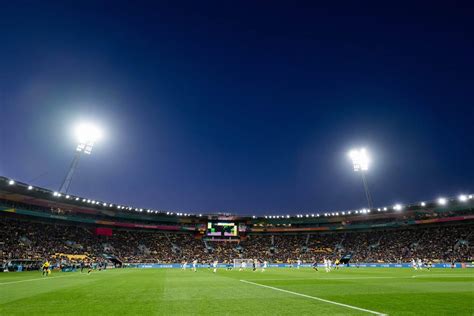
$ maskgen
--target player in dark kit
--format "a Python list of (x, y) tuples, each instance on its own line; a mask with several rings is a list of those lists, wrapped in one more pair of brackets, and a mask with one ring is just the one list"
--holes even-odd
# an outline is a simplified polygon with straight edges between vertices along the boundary
[(318, 264), (316, 260), (313, 259), (313, 261), (312, 266), (313, 270), (318, 271), (318, 267), (317, 269)]
[(432, 265), (433, 265), (431, 260), (428, 261), (426, 267), (427, 265), (427, 269), (429, 272), (432, 267)]

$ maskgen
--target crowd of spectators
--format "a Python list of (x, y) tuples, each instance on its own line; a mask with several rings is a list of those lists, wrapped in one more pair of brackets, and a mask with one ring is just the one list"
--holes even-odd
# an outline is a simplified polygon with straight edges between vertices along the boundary
[(66, 260), (65, 255), (85, 255), (92, 260), (102, 260), (105, 254), (112, 256), (125, 263), (176, 263), (197, 260), (206, 264), (215, 260), (231, 264), (234, 258), (266, 260), (270, 262), (293, 262), (299, 259), (305, 262), (321, 261), (325, 258), (335, 259), (350, 254), (353, 261), (364, 262), (408, 262), (415, 258), (434, 261), (473, 261), (474, 231), (474, 224), (450, 226), (423, 226), (398, 229), (357, 232), (330, 232), (305, 234), (281, 235), (256, 234), (244, 237), (239, 241), (205, 241), (202, 237), (189, 233), (156, 232), (133, 230), (114, 230), (112, 236), (96, 235), (90, 227), (66, 225), (47, 222), (34, 222), (4, 217), (0, 217), (0, 262), (15, 259), (43, 261), (63, 253), (56, 260)]

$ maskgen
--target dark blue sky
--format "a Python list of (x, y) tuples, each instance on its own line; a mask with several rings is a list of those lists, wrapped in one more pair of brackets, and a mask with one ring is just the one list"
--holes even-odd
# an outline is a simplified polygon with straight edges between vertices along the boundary
[(3, 1), (0, 11), (0, 174), (37, 185), (57, 189), (72, 159), (75, 143), (70, 131), (77, 120), (92, 119), (102, 123), (106, 131), (106, 139), (97, 145), (92, 155), (83, 159), (71, 189), (72, 193), (97, 199), (147, 208), (203, 212), (224, 210), (248, 214), (338, 210), (365, 207), (362, 181), (351, 169), (346, 153), (352, 146), (365, 146), (372, 154), (374, 162), (368, 176), (375, 202), (379, 206), (411, 202), (472, 191), (474, 182), (474, 55), (473, 8), (453, 1), (438, 7), (431, 2), (411, 2), (405, 7), (382, 7), (382, 2), (349, 4), (330, 2), (322, 6), (292, 1), (285, 5), (272, 1), (163, 2), (159, 5), (134, 2), (82, 2), (70, 7), (62, 2), (31, 2)]

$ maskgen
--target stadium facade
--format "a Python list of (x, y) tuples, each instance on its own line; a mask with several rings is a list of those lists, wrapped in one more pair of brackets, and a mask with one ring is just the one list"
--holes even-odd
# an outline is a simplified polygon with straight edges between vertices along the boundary
[[(216, 259), (225, 264), (236, 258), (255, 258), (268, 261), (276, 266), (287, 266), (300, 257), (305, 263), (321, 260), (325, 257), (331, 257), (361, 264), (390, 264), (402, 266), (415, 256), (441, 264), (471, 262), (473, 258), (474, 199), (472, 195), (410, 205), (358, 210), (320, 213), (255, 216), (244, 216), (232, 214), (194, 214), (146, 209), (128, 206), (71, 195), (63, 195), (57, 192), (0, 177), (0, 216), (5, 229), (14, 227), (18, 232), (30, 226), (39, 231), (32, 238), (50, 238), (41, 234), (42, 226), (53, 235), (59, 229), (64, 234), (62, 242), (70, 244), (53, 247), (42, 256), (69, 255), (82, 255), (96, 258), (100, 256), (102, 260), (113, 259), (143, 267), (161, 267), (199, 259), (201, 263)], [(35, 241), (29, 240), (27, 236), (7, 236), (8, 232), (3, 232), (2, 240), (9, 240), (10, 248), (19, 239), (24, 238), (19, 248), (30, 249), (30, 253), (19, 251), (13, 254), (6, 241), (1, 244), (2, 261), (44, 259), (37, 257), (42, 255), (33, 250)], [(120, 243), (129, 244), (129, 250), (122, 249)], [(82, 233), (72, 232), (72, 228), (81, 229)], [(85, 239), (81, 234), (92, 235)]]

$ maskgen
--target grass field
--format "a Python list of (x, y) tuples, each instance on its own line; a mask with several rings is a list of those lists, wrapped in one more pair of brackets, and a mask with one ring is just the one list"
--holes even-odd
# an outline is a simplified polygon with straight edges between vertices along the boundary
[(474, 271), (466, 269), (437, 269), (430, 271), (414, 271), (410, 269), (390, 268), (350, 268), (327, 273), (322, 271), (316, 272), (310, 269), (272, 269), (262, 272), (220, 270), (215, 274), (204, 268), (195, 273), (189, 270), (169, 269), (121, 269), (96, 272), (90, 274), (53, 272), (51, 276), (43, 278), (39, 272), (0, 273), (0, 315), (42, 315), (63, 314), (86, 315), (188, 315), (192, 314), (207, 315), (416, 315), (474, 315)]

